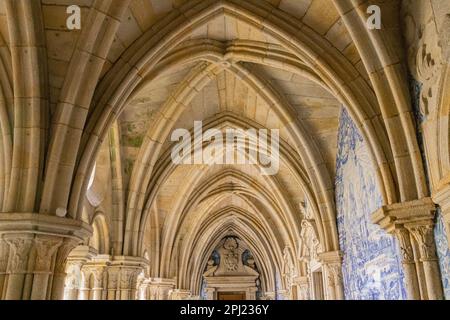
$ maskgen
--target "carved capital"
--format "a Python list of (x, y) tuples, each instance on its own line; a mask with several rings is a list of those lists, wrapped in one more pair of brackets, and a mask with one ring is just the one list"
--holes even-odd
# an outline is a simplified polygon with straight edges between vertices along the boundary
[(9, 246), (10, 251), (9, 252), (8, 266), (7, 268), (8, 272), (13, 273), (24, 273), (28, 271), (28, 260), (31, 250), (33, 246), (33, 240), (32, 236), (21, 236), (10, 235), (5, 236), (5, 240)]
[(8, 263), (9, 250), (9, 246), (6, 241), (4, 241), (0, 236), (0, 273), (2, 273), (6, 271)]
[(59, 274), (65, 273), (65, 271), (67, 259), (71, 251), (77, 246), (78, 242), (79, 241), (74, 239), (68, 238), (67, 238), (63, 240), (62, 244), (59, 246), (56, 258), (55, 267), (55, 273), (61, 273)]
[(437, 260), (436, 247), (435, 248), (434, 235), (433, 224), (423, 225), (413, 226), (409, 228), (410, 232), (411, 232), (418, 243), (420, 253), (421, 257), (420, 257), (422, 261), (432, 261)]
[(402, 256), (402, 263), (404, 263), (409, 264), (414, 263), (414, 254), (412, 244), (411, 245), (410, 232), (405, 228), (399, 228), (395, 230), (395, 235), (399, 242), (399, 244)]
[(113, 289), (117, 288), (118, 280), (119, 270), (115, 268), (109, 268), (107, 273), (108, 275), (108, 289)]
[(329, 264), (328, 267), (329, 272), (333, 275), (335, 284), (341, 283), (343, 280), (342, 271), (342, 267), (341, 263), (331, 263), (333, 264)]
[(62, 243), (62, 239), (55, 237), (50, 237), (40, 236), (35, 239), (36, 255), (36, 261), (34, 269), (37, 272), (51, 272), (52, 257)]

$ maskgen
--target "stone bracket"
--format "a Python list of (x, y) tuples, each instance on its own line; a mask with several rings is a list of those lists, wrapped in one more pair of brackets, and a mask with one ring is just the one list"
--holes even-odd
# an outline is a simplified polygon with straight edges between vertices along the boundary
[(433, 224), (434, 214), (435, 216), (436, 207), (431, 198), (423, 198), (423, 199), (400, 203), (385, 205), (373, 213), (372, 212), (371, 218), (372, 222), (379, 225), (389, 233), (394, 233), (395, 230), (404, 227), (409, 227), (421, 225)]

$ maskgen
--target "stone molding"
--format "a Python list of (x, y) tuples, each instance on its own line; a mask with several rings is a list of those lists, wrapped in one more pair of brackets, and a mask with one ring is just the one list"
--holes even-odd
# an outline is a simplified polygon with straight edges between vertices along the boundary
[(431, 198), (423, 198), (423, 199), (406, 202), (387, 205), (383, 206), (372, 214), (372, 222), (379, 225), (389, 233), (393, 233), (396, 229), (404, 227), (411, 227), (426, 224), (433, 223), (436, 207)]

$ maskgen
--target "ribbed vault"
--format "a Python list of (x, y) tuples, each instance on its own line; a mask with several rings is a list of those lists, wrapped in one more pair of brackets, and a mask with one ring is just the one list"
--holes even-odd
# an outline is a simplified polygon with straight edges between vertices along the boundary
[[(238, 236), (253, 254), (260, 273), (261, 287), (265, 294), (291, 293), (315, 264), (340, 250), (336, 219), (335, 188), (338, 127), (340, 113), (344, 107), (364, 139), (384, 207), (426, 198), (447, 199), (449, 162), (448, 67), (439, 73), (439, 87), (443, 87), (434, 99), (438, 107), (428, 116), (432, 124), (425, 128), (425, 156), (429, 157), (431, 185), (427, 187), (424, 163), (417, 138), (399, 23), (400, 1), (373, 1), (383, 9), (383, 31), (366, 29), (368, 1), (342, 0), (192, 0), (122, 0), (74, 0), (70, 3), (80, 5), (85, 28), (71, 32), (65, 28), (66, 1), (0, 0), (0, 212), (10, 214), (31, 214), (77, 223), (93, 234), (82, 243), (93, 250), (100, 260), (106, 257), (133, 257), (133, 268), (141, 269), (140, 259), (145, 260), (145, 278), (156, 279), (175, 290), (184, 290), (195, 296), (200, 296), (203, 273), (213, 251), (226, 236)], [(173, 131), (181, 128), (194, 135), (194, 124), (201, 121), (204, 130), (215, 129), (224, 134), (228, 129), (279, 131), (279, 168), (274, 175), (261, 175), (261, 164), (176, 164), (171, 156), (177, 143), (171, 140)], [(207, 143), (197, 142), (191, 148), (205, 149)], [(249, 150), (255, 151), (258, 146), (250, 143)]]

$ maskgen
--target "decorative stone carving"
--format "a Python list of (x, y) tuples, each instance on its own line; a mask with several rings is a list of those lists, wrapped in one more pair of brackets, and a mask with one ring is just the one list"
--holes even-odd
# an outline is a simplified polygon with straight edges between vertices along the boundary
[[(251, 299), (256, 296), (257, 286), (259, 274), (256, 270), (256, 264), (252, 267), (243, 264), (243, 260), (244, 252), (246, 252), (244, 244), (237, 237), (231, 236), (222, 240), (219, 244), (216, 250), (220, 256), (220, 261), (219, 265), (208, 268), (203, 274), (206, 284), (205, 290), (207, 299), (211, 300), (216, 298), (215, 295), (223, 290), (227, 291), (246, 292), (246, 298)], [(247, 259), (247, 263), (253, 259)]]
[(292, 255), (291, 250), (289, 247), (285, 247), (283, 253), (283, 257), (282, 276), (284, 277), (287, 291), (290, 291), (293, 281), (293, 279), (297, 276), (297, 272), (295, 270), (295, 266), (294, 264)]
[(61, 244), (63, 239), (53, 238), (44, 238), (40, 237), (35, 239), (36, 255), (35, 271), (40, 272), (49, 272), (51, 267), (52, 257)]
[(433, 260), (437, 260), (436, 250), (434, 241), (433, 232), (433, 225), (430, 224), (426, 225), (421, 225), (409, 228), (412, 234), (413, 234), (419, 245), (419, 249), (422, 261), (426, 260), (428, 261)]
[(403, 228), (400, 228), (395, 231), (395, 235), (396, 235), (399, 242), (401, 252), (402, 256), (402, 262), (405, 263), (414, 263), (414, 257), (413, 250), (410, 239), (410, 233), (407, 229)]
[(117, 288), (118, 280), (118, 270), (114, 269), (109, 269), (108, 272), (108, 289)]
[(317, 227), (316, 229), (315, 221), (311, 219), (303, 219), (301, 223), (302, 229), (300, 235), (299, 243), (298, 260), (304, 260), (309, 261), (318, 259), (318, 254), (323, 251), (318, 238)]
[(233, 238), (227, 238), (223, 246), (226, 250), (228, 250), (223, 253), (224, 260), (227, 270), (227, 271), (232, 272), (237, 270), (238, 268), (239, 257), (239, 253), (237, 250), (238, 246), (237, 241)]
[(408, 0), (403, 1), (402, 8), (409, 67), (414, 77), (423, 84), (420, 107), (421, 113), (425, 116), (431, 112), (430, 108), (436, 106), (436, 100), (438, 96), (438, 88), (437, 84), (441, 76), (442, 60), (442, 49), (438, 31), (436, 25), (434, 13), (430, 3), (427, 1), (421, 1)]
[(6, 237), (5, 240), (9, 244), (10, 250), (10, 254), (8, 266), (8, 272), (14, 273), (27, 272), (27, 267), (28, 259), (33, 243), (33, 239), (29, 237), (16, 237), (12, 238)]

